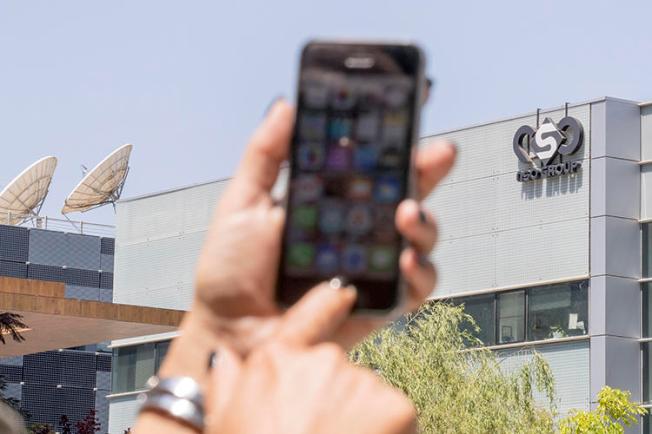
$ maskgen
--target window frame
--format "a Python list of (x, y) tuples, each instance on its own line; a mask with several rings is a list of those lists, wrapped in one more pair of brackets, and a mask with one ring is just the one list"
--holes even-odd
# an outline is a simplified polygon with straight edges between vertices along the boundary
[[(532, 291), (547, 287), (565, 285), (572, 286), (570, 285), (586, 283), (586, 315), (585, 334), (569, 337), (573, 338), (589, 337), (588, 333), (590, 321), (589, 315), (590, 283), (590, 279), (580, 279), (565, 282), (525, 287), (483, 294), (456, 297), (449, 300), (454, 304), (461, 305), (474, 298), (491, 296), (491, 302), (493, 306), (493, 317), (494, 323), (493, 338), (493, 342), (489, 343), (483, 343), (482, 347), (487, 347), (502, 346), (523, 343), (555, 340), (561, 338), (547, 338), (536, 340), (530, 339), (530, 334), (528, 329), (530, 316), (529, 308), (530, 306), (530, 295)], [(499, 295), (521, 292), (524, 293), (523, 307), (524, 311), (523, 320), (523, 339), (507, 342), (499, 342), (499, 329), (500, 325), (499, 318)]]

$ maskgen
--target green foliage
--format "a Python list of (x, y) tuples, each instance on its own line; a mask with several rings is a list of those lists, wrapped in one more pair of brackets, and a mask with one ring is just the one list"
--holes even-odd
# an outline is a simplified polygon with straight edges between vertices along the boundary
[[(549, 366), (541, 356), (535, 353), (530, 361), (513, 373), (504, 373), (496, 356), (491, 350), (467, 347), (481, 345), (472, 333), (478, 329), (471, 317), (465, 314), (462, 308), (440, 303), (435, 303), (425, 307), (409, 321), (402, 331), (394, 327), (383, 330), (365, 341), (352, 351), (351, 357), (355, 362), (376, 370), (387, 382), (404, 391), (414, 403), (418, 413), (421, 433), (497, 433), (551, 433), (554, 428), (555, 403), (554, 396), (554, 380)], [(538, 406), (532, 395), (538, 389), (546, 399), (547, 406)]]
[(31, 424), (28, 429), (28, 433), (31, 434), (55, 434), (55, 432), (50, 425), (46, 424), (43, 424), (38, 423), (34, 424)]
[(606, 386), (598, 393), (598, 405), (595, 410), (591, 411), (577, 410), (572, 410), (568, 416), (560, 422), (560, 430), (561, 434), (620, 434), (624, 433), (625, 428), (637, 423), (637, 416), (643, 415), (647, 413), (646, 409), (631, 401), (629, 392), (624, 391)]

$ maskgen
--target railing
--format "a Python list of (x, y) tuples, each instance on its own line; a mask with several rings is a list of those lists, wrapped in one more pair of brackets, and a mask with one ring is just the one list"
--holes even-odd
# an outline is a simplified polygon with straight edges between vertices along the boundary
[(93, 235), (107, 237), (115, 237), (115, 226), (111, 225), (100, 224), (83, 221), (79, 221), (63, 219), (51, 218), (47, 216), (34, 218), (32, 223), (23, 224), (23, 226), (28, 226), (56, 231), (71, 232), (82, 234)]
[(19, 216), (9, 213), (0, 213), (0, 224), (14, 224), (18, 223), (20, 226), (57, 231), (99, 236), (106, 237), (115, 237), (115, 226), (111, 225), (92, 223), (82, 221), (54, 218), (46, 216)]

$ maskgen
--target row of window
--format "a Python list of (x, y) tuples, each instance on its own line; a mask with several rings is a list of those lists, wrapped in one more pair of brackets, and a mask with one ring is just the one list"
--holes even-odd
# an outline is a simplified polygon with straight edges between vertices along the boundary
[(121, 393), (134, 391), (144, 389), (146, 381), (157, 372), (169, 348), (170, 341), (149, 343), (132, 346), (116, 348), (113, 351), (112, 393)]
[(582, 280), (577, 282), (549, 285), (499, 293), (459, 298), (454, 299), (452, 303), (464, 305), (465, 312), (471, 315), (480, 329), (475, 335), (486, 345), (490, 345), (588, 335), (588, 280)]

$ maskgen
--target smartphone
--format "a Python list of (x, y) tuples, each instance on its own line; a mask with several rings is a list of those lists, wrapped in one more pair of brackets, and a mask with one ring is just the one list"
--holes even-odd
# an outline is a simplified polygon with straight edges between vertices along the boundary
[(297, 97), (297, 116), (291, 144), (287, 210), (277, 287), (277, 299), (283, 305), (291, 305), (315, 284), (338, 276), (356, 286), (358, 294), (355, 310), (376, 313), (390, 311), (401, 303), (406, 289), (399, 268), (399, 256), (405, 244), (395, 225), (395, 212), (400, 202), (412, 194), (412, 178), (413, 149), (418, 137), (419, 116), (424, 83), (424, 56), (416, 45), (387, 43), (345, 43), (324, 41), (307, 43), (301, 56)]

